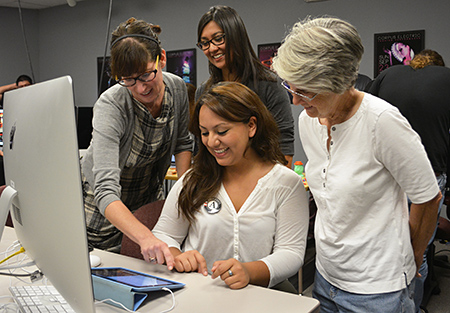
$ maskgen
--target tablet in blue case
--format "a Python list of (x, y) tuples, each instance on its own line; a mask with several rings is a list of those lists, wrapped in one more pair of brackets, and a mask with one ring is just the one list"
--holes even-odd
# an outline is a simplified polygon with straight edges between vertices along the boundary
[[(135, 311), (147, 297), (147, 292), (161, 290), (162, 288), (175, 289), (183, 288), (185, 284), (144, 273), (135, 271), (129, 269), (118, 267), (111, 267), (107, 268), (91, 268), (92, 274), (95, 299), (100, 300), (110, 299), (119, 302), (129, 309)], [(106, 301), (106, 302), (116, 306), (119, 306), (115, 303)]]

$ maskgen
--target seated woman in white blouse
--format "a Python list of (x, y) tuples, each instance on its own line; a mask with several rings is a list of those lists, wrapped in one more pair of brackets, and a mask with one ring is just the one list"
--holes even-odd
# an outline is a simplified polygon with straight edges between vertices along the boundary
[[(166, 242), (175, 258), (175, 269), (180, 272), (197, 271), (205, 276), (210, 273), (213, 279), (219, 277), (232, 289), (242, 288), (250, 284), (271, 287), (283, 282), (298, 271), (303, 263), (309, 219), (307, 195), (300, 177), (284, 165), (286, 161), (279, 147), (277, 126), (273, 118), (256, 94), (243, 85), (235, 82), (223, 82), (214, 86), (199, 99), (189, 130), (202, 140), (193, 167), (171, 189), (159, 220), (153, 231), (158, 238)], [(161, 263), (162, 253), (155, 253), (154, 257)]]

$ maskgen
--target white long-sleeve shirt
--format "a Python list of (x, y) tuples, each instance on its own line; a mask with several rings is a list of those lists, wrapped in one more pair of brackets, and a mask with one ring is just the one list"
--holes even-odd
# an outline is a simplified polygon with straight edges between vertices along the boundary
[[(270, 273), (270, 280), (269, 287), (273, 286), (296, 273), (303, 264), (309, 220), (308, 200), (302, 181), (298, 175), (284, 166), (276, 164), (271, 171), (259, 180), (257, 185), (237, 213), (225, 189), (222, 184), (216, 198), (221, 202), (221, 208), (219, 212), (211, 215), (203, 206), (195, 215), (195, 221), (191, 226), (182, 216), (178, 216), (177, 199), (183, 183), (182, 178), (174, 185), (169, 194), (158, 222), (153, 231), (156, 236), (165, 242), (171, 247), (175, 247), (183, 251), (198, 250), (205, 258), (210, 273), (214, 261), (235, 258), (241, 262), (262, 261), (268, 266)], [(180, 246), (185, 239), (184, 247)]]

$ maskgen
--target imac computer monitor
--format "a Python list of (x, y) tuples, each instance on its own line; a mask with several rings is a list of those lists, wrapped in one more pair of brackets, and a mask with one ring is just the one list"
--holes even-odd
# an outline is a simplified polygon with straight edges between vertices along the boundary
[(5, 167), (6, 187), (2, 195), (2, 202), (6, 200), (9, 205), (16, 234), (26, 253), (77, 313), (94, 313), (95, 309), (85, 221), (75, 115), (72, 81), (69, 75), (5, 93), (4, 105), (3, 146)]

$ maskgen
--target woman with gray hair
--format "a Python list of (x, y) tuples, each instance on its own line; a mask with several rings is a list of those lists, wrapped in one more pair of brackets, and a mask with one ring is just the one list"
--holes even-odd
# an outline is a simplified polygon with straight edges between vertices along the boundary
[[(274, 69), (283, 80), (283, 86), (293, 94), (293, 103), (305, 107), (299, 118), (300, 137), (308, 160), (305, 173), (318, 208), (315, 226), (315, 233), (317, 257), (316, 264), (317, 269), (313, 294), (321, 303), (321, 312), (415, 312), (411, 293), (417, 271), (421, 264), (423, 253), (434, 229), (439, 201), (441, 196), (433, 171), (419, 137), (395, 107), (376, 97), (356, 90), (354, 86), (364, 49), (357, 31), (351, 24), (336, 18), (322, 17), (313, 19), (309, 18), (296, 24), (279, 49), (273, 64)], [(407, 196), (412, 200), (411, 211), (408, 215)]]

